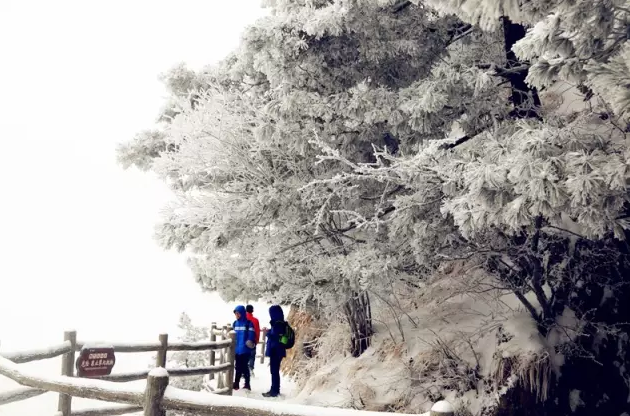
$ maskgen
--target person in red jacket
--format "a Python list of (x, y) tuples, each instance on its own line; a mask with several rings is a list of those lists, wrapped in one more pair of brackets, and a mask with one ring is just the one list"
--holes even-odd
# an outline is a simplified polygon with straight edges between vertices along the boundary
[[(255, 344), (257, 345), (260, 339), (260, 330), (259, 321), (253, 314), (254, 309), (252, 305), (247, 305), (246, 308), (247, 315), (247, 319), (252, 322), (255, 332)], [(256, 347), (252, 349), (251, 356), (249, 360), (249, 368), (253, 373), (256, 355), (257, 348)]]

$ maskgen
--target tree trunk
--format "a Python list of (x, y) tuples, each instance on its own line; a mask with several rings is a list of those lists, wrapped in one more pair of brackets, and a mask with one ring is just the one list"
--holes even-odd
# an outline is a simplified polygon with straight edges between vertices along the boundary
[(351, 330), (351, 352), (354, 357), (358, 357), (370, 346), (373, 333), (370, 300), (367, 292), (353, 294), (354, 296), (348, 300), (344, 306), (344, 311)]

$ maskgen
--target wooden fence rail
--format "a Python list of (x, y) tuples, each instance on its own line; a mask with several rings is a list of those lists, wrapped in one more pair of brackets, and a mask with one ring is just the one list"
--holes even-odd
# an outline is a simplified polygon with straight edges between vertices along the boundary
[[(88, 409), (73, 412), (72, 416), (91, 416), (120, 415), (144, 410), (144, 416), (165, 416), (166, 410), (194, 411), (201, 415), (224, 416), (249, 416), (254, 414), (258, 416), (319, 416), (327, 414), (338, 416), (391, 416), (391, 413), (363, 411), (335, 408), (333, 414), (330, 408), (289, 404), (273, 401), (263, 401), (239, 397), (233, 397), (183, 390), (168, 386), (169, 374), (164, 368), (158, 367), (150, 371), (145, 389), (134, 386), (126, 386), (122, 388), (117, 384), (109, 381), (61, 376), (48, 376), (38, 375), (19, 369), (18, 365), (3, 357), (0, 357), (0, 374), (26, 386), (73, 396), (121, 403), (126, 405), (108, 408)], [(442, 406), (430, 415), (453, 416), (453, 408)], [(64, 416), (60, 410), (54, 416)], [(429, 416), (425, 414), (416, 416)]]
[[(192, 411), (200, 415), (225, 416), (320, 416), (326, 414), (338, 416), (392, 416), (388, 413), (288, 404), (275, 401), (264, 401), (238, 397), (231, 397), (235, 348), (235, 333), (226, 326), (219, 336), (226, 339), (201, 343), (168, 343), (168, 337), (164, 334), (160, 335), (158, 343), (130, 344), (114, 345), (118, 352), (157, 351), (156, 364), (163, 364), (148, 372), (129, 373), (125, 375), (115, 374), (100, 379), (74, 377), (74, 353), (87, 343), (76, 342), (76, 332), (70, 331), (65, 333), (65, 342), (50, 349), (0, 355), (0, 374), (15, 381), (24, 387), (0, 393), (0, 405), (30, 398), (48, 392), (56, 392), (60, 395), (58, 411), (53, 416), (92, 416), (121, 415), (143, 411), (145, 416), (165, 416), (166, 410)], [(176, 351), (220, 351), (225, 360), (218, 365), (193, 369), (165, 369), (167, 351), (172, 351), (171, 345), (176, 345)], [(170, 376), (201, 374), (218, 374), (226, 372), (227, 386), (210, 393), (182, 390), (168, 385)], [(54, 357), (62, 354), (62, 376), (48, 376), (21, 369), (19, 363)], [(71, 397), (78, 397), (119, 403), (115, 406), (71, 411)], [(447, 402), (437, 402), (430, 413), (408, 416), (454, 416), (453, 408)], [(123, 385), (117, 382), (142, 379), (147, 378), (146, 387)], [(264, 357), (264, 343), (262, 351)]]
[(70, 352), (73, 348), (70, 342), (67, 341), (63, 343), (46, 349), (17, 352), (13, 352), (3, 353), (2, 356), (14, 362), (19, 364), (53, 358)]
[(48, 391), (35, 388), (27, 387), (19, 387), (19, 388), (0, 393), (0, 405), (8, 404), (14, 402), (25, 400), (34, 397), (38, 396), (47, 392)]
[[(216, 360), (211, 362), (210, 366), (191, 368), (170, 368), (166, 370), (171, 377), (220, 374), (220, 384), (213, 394), (231, 395), (234, 363), (234, 342), (230, 324), (226, 325), (218, 335), (214, 330), (217, 324), (213, 324), (214, 337), (210, 341), (192, 342), (168, 342), (168, 334), (160, 334), (157, 342), (106, 344), (77, 340), (76, 331), (65, 331), (64, 342), (44, 349), (1, 353), (0, 358), (4, 364), (10, 363), (9, 367), (0, 368), (0, 373), (23, 385), (22, 387), (0, 393), (0, 405), (21, 401), (52, 391), (59, 392), (58, 415), (62, 416), (119, 415), (143, 410), (143, 402), (129, 397), (114, 397), (105, 390), (105, 396), (99, 394), (87, 396), (76, 394), (76, 391), (67, 391), (63, 383), (59, 389), (50, 388), (51, 384), (43, 383), (36, 378), (30, 377), (31, 373), (17, 370), (14, 365), (62, 356), (61, 372), (62, 376), (79, 382), (92, 381), (97, 378), (102, 382), (117, 383), (148, 379), (149, 370), (123, 373), (116, 373), (91, 379), (75, 378), (75, 354), (84, 348), (103, 347), (113, 348), (115, 353), (156, 352), (156, 368), (166, 368), (167, 360), (167, 352), (184, 351), (221, 351), (222, 362), (215, 364)], [(71, 404), (73, 396), (120, 402), (127, 405), (113, 407), (72, 411)]]

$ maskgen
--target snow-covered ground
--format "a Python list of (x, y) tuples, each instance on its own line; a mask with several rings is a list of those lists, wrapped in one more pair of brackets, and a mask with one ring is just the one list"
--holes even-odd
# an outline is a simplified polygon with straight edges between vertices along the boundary
[[(250, 391), (241, 388), (240, 390), (234, 391), (233, 395), (239, 397), (243, 397), (273, 401), (285, 401), (293, 396), (295, 391), (295, 385), (293, 381), (288, 378), (281, 375), (281, 395), (276, 398), (266, 398), (262, 396), (262, 393), (269, 391), (271, 384), (271, 378), (268, 359), (264, 364), (256, 363), (253, 377), (251, 377), (251, 384), (252, 390)], [(241, 387), (245, 383), (241, 380)]]
[[(443, 399), (476, 415), (496, 405), (502, 388), (514, 379), (505, 380), (500, 377), (505, 360), (511, 360), (517, 374), (533, 374), (535, 380), (530, 388), (543, 397), (547, 392), (547, 378), (550, 372), (560, 372), (563, 356), (555, 353), (554, 346), (563, 341), (563, 336), (554, 332), (547, 339), (538, 335), (534, 322), (514, 296), (510, 294), (498, 294), (488, 289), (494, 284), (480, 272), (462, 267), (457, 267), (445, 276), (438, 276), (426, 285), (424, 292), (409, 293), (403, 290), (399, 294), (400, 308), (389, 309), (373, 300), (376, 333), (372, 340), (372, 346), (357, 359), (340, 349), (340, 344), (349, 343), (346, 321), (332, 322), (319, 341), (318, 356), (306, 362), (306, 367), (301, 370), (302, 388), (297, 388), (290, 402), (319, 406), (333, 406), (405, 413), (420, 413), (428, 411), (435, 401)], [(568, 333), (573, 330), (574, 323), (568, 313), (561, 318)], [(537, 307), (536, 300), (528, 295), (530, 302)]]

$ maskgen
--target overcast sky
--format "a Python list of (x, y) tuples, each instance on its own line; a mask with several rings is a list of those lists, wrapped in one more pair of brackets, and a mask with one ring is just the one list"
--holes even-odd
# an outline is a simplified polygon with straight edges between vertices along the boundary
[(153, 229), (160, 209), (170, 197), (164, 185), (148, 175), (134, 171), (123, 171), (116, 163), (114, 150), (117, 143), (132, 138), (137, 131), (152, 126), (165, 93), (156, 76), (182, 60), (196, 68), (219, 60), (237, 45), (242, 28), (263, 14), (259, 0), (39, 0), (0, 0), (0, 343), (2, 350), (61, 339), (63, 329), (77, 328), (80, 338), (142, 339), (172, 327), (183, 310), (212, 319), (233, 318), (216, 296), (202, 295), (185, 264), (184, 256), (163, 252), (153, 240)]

